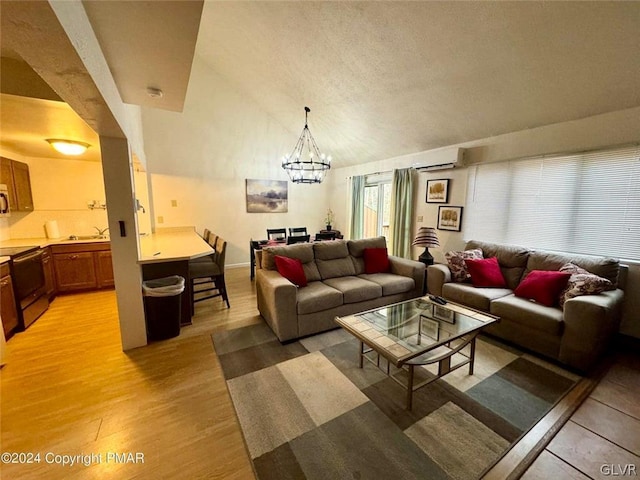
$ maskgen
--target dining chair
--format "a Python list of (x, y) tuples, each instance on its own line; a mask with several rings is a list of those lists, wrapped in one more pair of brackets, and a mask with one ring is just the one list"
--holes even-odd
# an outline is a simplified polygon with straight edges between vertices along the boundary
[(315, 234), (315, 241), (335, 240), (336, 236), (336, 232), (320, 232)]
[[(225, 278), (225, 262), (227, 242), (222, 237), (217, 237), (215, 245), (215, 253), (206, 257), (211, 261), (189, 261), (189, 274), (191, 285), (191, 298), (192, 308), (197, 302), (221, 296), (229, 309), (230, 307)], [(207, 294), (207, 292), (215, 292), (211, 294)], [(202, 296), (197, 294), (206, 293)]]
[(290, 227), (289, 230), (289, 234), (290, 236), (294, 236), (307, 235), (307, 228), (305, 227)]
[(284, 240), (286, 237), (286, 228), (279, 228), (277, 229), (267, 229), (267, 239), (270, 240)]
[(310, 236), (308, 233), (307, 235), (291, 236), (287, 237), (287, 245), (289, 245), (297, 243), (302, 243), (309, 242), (310, 240)]

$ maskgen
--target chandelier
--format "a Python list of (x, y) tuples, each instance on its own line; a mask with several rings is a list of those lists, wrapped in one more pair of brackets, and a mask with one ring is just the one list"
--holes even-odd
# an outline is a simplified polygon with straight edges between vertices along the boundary
[(318, 147), (308, 127), (307, 120), (310, 109), (305, 106), (305, 124), (302, 132), (291, 154), (283, 156), (282, 161), (282, 168), (286, 170), (291, 181), (295, 183), (321, 183), (324, 179), (326, 173), (331, 167), (331, 156), (327, 156), (319, 151)]

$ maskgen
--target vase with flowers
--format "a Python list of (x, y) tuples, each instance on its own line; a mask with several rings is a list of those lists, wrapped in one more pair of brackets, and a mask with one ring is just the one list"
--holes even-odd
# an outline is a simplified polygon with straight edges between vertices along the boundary
[(332, 225), (334, 218), (334, 214), (332, 210), (328, 208), (327, 213), (325, 219), (326, 230), (330, 231), (331, 229), (332, 231)]

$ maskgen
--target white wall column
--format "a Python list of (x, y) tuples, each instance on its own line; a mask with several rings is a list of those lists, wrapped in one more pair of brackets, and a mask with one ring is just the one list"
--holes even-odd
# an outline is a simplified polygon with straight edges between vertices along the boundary
[[(135, 210), (135, 197), (132, 170), (132, 160), (127, 139), (100, 136), (100, 141), (105, 189), (108, 211), (109, 228), (121, 335), (122, 349), (127, 350), (147, 344), (146, 329), (141, 288), (142, 276), (138, 263), (139, 247)], [(124, 232), (121, 232), (120, 221), (124, 226)]]

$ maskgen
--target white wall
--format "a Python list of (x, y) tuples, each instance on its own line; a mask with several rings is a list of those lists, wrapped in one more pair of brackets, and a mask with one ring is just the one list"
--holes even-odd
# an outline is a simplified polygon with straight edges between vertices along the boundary
[(84, 235), (96, 233), (94, 226), (103, 229), (107, 227), (107, 215), (105, 209), (90, 210), (87, 205), (94, 200), (105, 203), (105, 193), (101, 163), (69, 159), (25, 157), (3, 149), (2, 156), (27, 163), (29, 167), (34, 208), (34, 212), (13, 212), (6, 222), (8, 227), (8, 238), (40, 238), (45, 237), (44, 223), (49, 220), (57, 220), (61, 237), (72, 235)]
[[(247, 264), (249, 260), (248, 240), (266, 238), (266, 228), (305, 226), (312, 233), (324, 228), (324, 219), (328, 205), (326, 183), (319, 185), (296, 185), (289, 183), (288, 212), (264, 214), (246, 213), (245, 194), (245, 179), (288, 180), (280, 165), (282, 155), (291, 152), (303, 126), (302, 119), (295, 131), (288, 130), (267, 114), (253, 101), (220, 76), (196, 56), (183, 113), (177, 113), (143, 108), (143, 123), (148, 172), (151, 176), (151, 191), (155, 227), (164, 227), (194, 225), (199, 233), (206, 227), (228, 241), (227, 264)], [(177, 206), (172, 206), (171, 200), (176, 200)]]
[[(616, 145), (640, 142), (640, 107), (587, 118), (479, 140), (445, 148), (388, 159), (373, 163), (336, 169), (328, 180), (330, 204), (337, 216), (337, 222), (346, 225), (349, 209), (348, 177), (411, 166), (415, 164), (428, 163), (429, 159), (439, 158), (443, 152), (459, 147), (467, 148), (466, 156), (468, 163), (473, 164), (565, 152), (595, 149)], [(421, 226), (436, 226), (438, 205), (425, 203), (427, 179), (451, 178), (449, 205), (465, 206), (467, 191), (467, 168), (420, 173), (415, 201), (414, 232)], [(640, 338), (640, 285), (640, 264), (631, 263), (622, 323), (620, 332)], [(462, 249), (468, 239), (465, 235), (465, 219), (463, 210), (462, 232), (437, 231), (441, 247), (430, 249), (436, 261), (443, 262), (445, 251)], [(423, 249), (414, 248), (414, 259), (419, 256)], [(417, 223), (418, 216), (423, 216), (423, 223)]]

